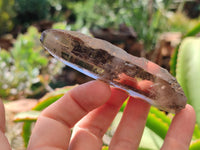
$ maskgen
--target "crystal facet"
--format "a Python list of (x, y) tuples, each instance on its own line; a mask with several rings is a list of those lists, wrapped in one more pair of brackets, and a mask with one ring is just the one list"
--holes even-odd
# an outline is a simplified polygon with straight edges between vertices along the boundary
[(48, 50), (53, 56), (60, 60), (67, 65), (95, 79), (99, 79), (104, 81), (114, 86), (122, 89), (127, 91), (131, 96), (138, 97), (144, 100), (162, 110), (169, 112), (175, 113), (185, 107), (187, 99), (184, 94), (182, 89), (176, 80), (168, 71), (164, 69), (152, 62), (146, 59), (133, 56), (127, 53), (123, 50), (117, 47), (106, 41), (90, 37), (78, 32), (72, 31), (68, 31), (51, 29), (43, 32), (40, 40), (44, 48)]

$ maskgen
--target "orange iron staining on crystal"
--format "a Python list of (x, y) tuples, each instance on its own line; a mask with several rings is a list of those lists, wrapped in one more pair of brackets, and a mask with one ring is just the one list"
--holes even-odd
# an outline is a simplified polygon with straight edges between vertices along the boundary
[(184, 94), (182, 89), (176, 80), (168, 71), (164, 69), (152, 62), (146, 59), (133, 56), (127, 53), (123, 50), (117, 47), (106, 41), (90, 37), (75, 31), (68, 31), (51, 29), (43, 32), (40, 40), (44, 48), (49, 51), (52, 55), (67, 65), (95, 79), (99, 79), (104, 81), (114, 86), (122, 89), (128, 92), (131, 96), (138, 97), (144, 100), (162, 110), (169, 112), (175, 113), (179, 111), (185, 107), (187, 99)]

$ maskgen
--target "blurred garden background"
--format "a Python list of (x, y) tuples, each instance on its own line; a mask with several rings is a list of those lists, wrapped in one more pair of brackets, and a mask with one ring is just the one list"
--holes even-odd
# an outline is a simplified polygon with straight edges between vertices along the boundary
[[(188, 103), (194, 106), (197, 116), (197, 121), (190, 149), (200, 149), (200, 98), (200, 58), (200, 0), (99, 0), (0, 0), (0, 99), (6, 104), (7, 126), (7, 136), (14, 150), (24, 150), (28, 141), (32, 126), (40, 112), (42, 110), (55, 101), (75, 85), (84, 83), (92, 79), (70, 68), (65, 66), (50, 55), (42, 48), (39, 40), (42, 31), (49, 28), (78, 31), (99, 38), (106, 40), (120, 47), (131, 54), (140, 57), (144, 57), (154, 62), (168, 70), (171, 74), (175, 76), (181, 85), (188, 99)], [(152, 106), (147, 122), (143, 139), (140, 145), (140, 150), (156, 150), (160, 148), (174, 114), (163, 113)], [(103, 140), (104, 144), (103, 149), (107, 149), (108, 144), (123, 112), (126, 102), (122, 107), (118, 115)]]

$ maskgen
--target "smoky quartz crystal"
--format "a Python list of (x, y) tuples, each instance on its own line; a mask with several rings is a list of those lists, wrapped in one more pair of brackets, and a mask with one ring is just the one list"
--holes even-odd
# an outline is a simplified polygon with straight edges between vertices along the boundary
[(131, 96), (138, 97), (144, 100), (162, 110), (169, 112), (175, 113), (184, 108), (186, 104), (187, 99), (181, 87), (176, 80), (168, 71), (152, 62), (144, 58), (136, 57), (131, 55), (127, 53), (123, 50), (117, 47), (106, 41), (94, 38), (75, 31), (68, 31), (62, 30), (50, 29), (43, 32), (40, 40), (44, 48), (49, 51), (52, 55), (67, 65), (95, 79), (99, 79), (110, 84), (114, 86), (122, 89), (128, 92)]

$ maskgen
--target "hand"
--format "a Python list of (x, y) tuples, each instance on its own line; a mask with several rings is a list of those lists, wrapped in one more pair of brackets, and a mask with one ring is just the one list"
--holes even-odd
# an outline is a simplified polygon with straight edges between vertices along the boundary
[[(28, 148), (30, 150), (64, 150), (68, 149), (73, 150), (100, 150), (102, 146), (102, 137), (108, 128), (124, 101), (128, 96), (126, 92), (115, 88), (111, 88), (106, 84), (100, 81), (93, 81), (74, 88), (63, 96), (62, 98), (44, 110), (39, 117), (32, 134)], [(137, 149), (145, 126), (147, 116), (149, 111), (150, 105), (143, 101), (131, 97), (129, 100), (120, 123), (113, 137), (109, 147), (110, 150), (133, 150)], [(189, 104), (186, 108), (177, 113), (174, 118), (168, 132), (162, 147), (163, 150), (170, 150), (174, 149), (179, 150), (184, 150), (188, 149), (193, 132), (195, 121), (195, 113), (193, 109)], [(0, 126), (1, 131), (0, 138), (0, 147), (5, 150), (10, 149), (9, 145), (3, 133), (5, 130), (5, 123), (3, 107), (4, 106), (0, 105), (1, 109)], [(71, 137), (71, 128), (74, 127), (73, 133)]]

